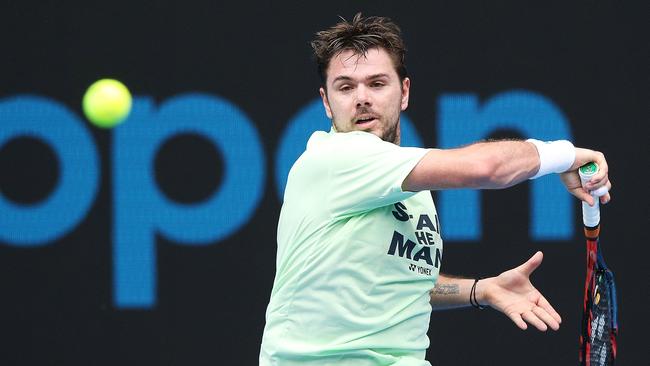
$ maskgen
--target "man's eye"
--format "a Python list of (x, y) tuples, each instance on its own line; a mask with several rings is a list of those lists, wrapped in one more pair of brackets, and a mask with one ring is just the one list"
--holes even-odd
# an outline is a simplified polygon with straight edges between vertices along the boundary
[(352, 89), (353, 88), (349, 85), (344, 85), (339, 88), (340, 91), (348, 91)]
[(375, 82), (371, 84), (371, 86), (376, 88), (383, 87), (385, 84), (381, 82)]

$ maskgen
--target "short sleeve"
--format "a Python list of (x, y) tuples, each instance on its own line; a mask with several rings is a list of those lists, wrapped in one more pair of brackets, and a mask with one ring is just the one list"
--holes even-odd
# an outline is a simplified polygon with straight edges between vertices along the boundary
[(429, 150), (420, 148), (408, 147), (402, 147), (384, 141), (369, 133), (361, 132), (339, 133), (336, 139), (332, 139), (327, 153), (328, 185), (330, 212), (333, 216), (342, 217), (355, 214), (396, 203), (412, 196), (415, 192), (404, 192), (401, 187), (404, 180), (415, 166)]

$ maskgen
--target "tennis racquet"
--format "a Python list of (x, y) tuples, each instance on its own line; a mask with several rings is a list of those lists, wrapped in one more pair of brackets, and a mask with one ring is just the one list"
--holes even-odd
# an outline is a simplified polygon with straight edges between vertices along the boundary
[[(594, 197), (594, 206), (590, 206), (586, 203), (582, 202), (584, 229), (587, 242), (587, 267), (584, 294), (583, 312), (581, 328), (579, 361), (581, 366), (608, 366), (616, 364), (617, 348), (616, 340), (618, 332), (617, 313), (616, 290), (613, 273), (606, 266), (599, 241), (600, 225), (599, 197), (608, 191), (604, 188), (591, 193)], [(598, 166), (593, 162), (580, 167), (579, 172), (583, 185), (598, 171)]]

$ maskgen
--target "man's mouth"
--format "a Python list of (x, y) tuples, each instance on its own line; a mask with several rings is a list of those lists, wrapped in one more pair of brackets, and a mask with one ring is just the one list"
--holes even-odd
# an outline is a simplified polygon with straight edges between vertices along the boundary
[(363, 116), (356, 118), (355, 123), (357, 125), (366, 125), (372, 122), (376, 119), (374, 116)]

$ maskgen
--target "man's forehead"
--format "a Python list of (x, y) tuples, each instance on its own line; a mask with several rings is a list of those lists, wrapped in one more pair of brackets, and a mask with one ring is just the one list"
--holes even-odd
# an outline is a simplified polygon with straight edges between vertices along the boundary
[(327, 77), (330, 82), (342, 76), (352, 78), (365, 78), (372, 75), (383, 74), (397, 76), (392, 60), (385, 50), (377, 48), (372, 48), (365, 54), (361, 54), (357, 53), (352, 50), (344, 50), (331, 59), (327, 71)]

